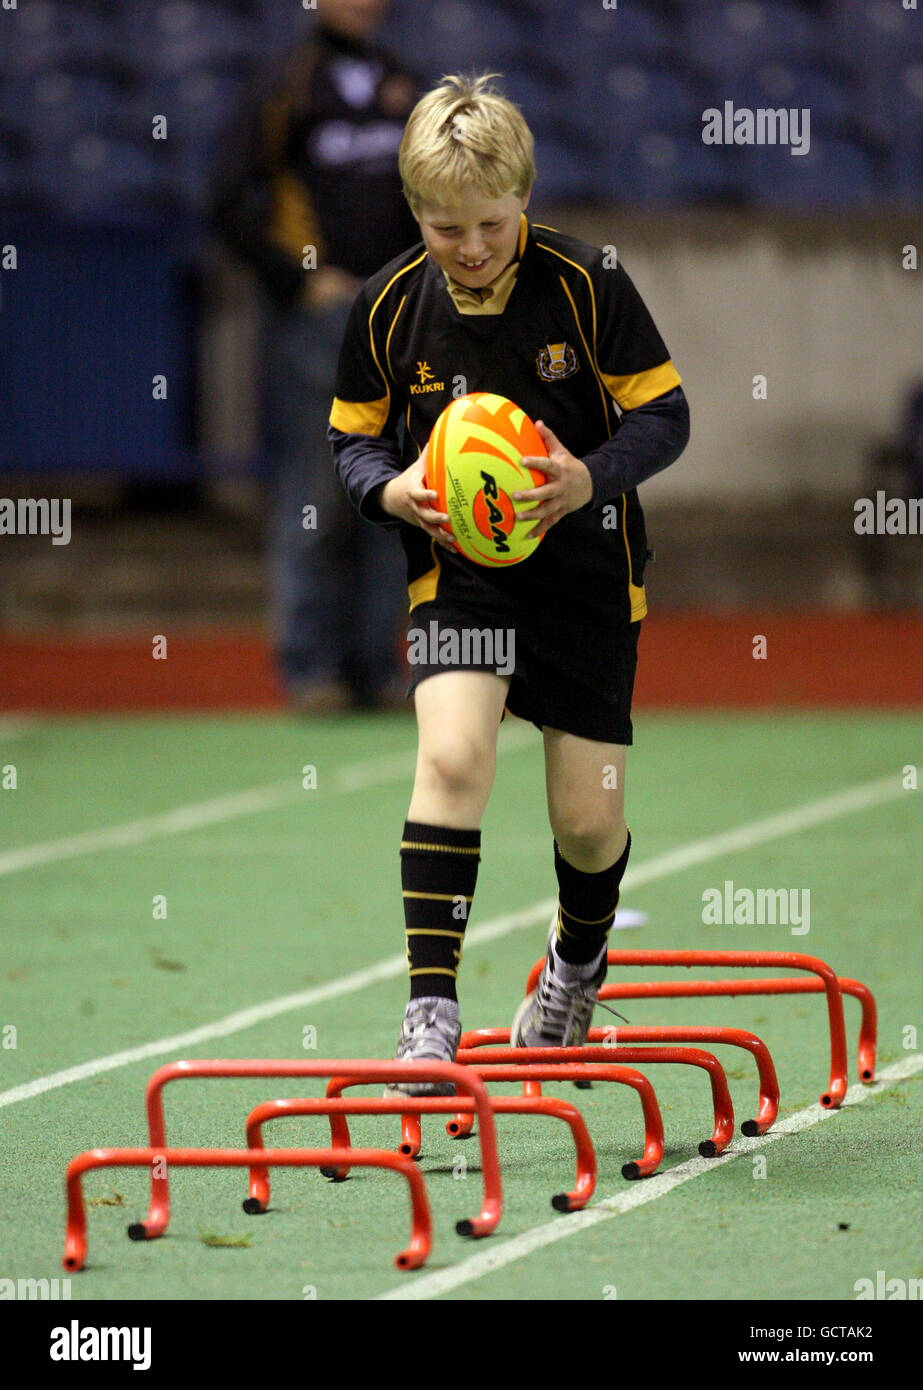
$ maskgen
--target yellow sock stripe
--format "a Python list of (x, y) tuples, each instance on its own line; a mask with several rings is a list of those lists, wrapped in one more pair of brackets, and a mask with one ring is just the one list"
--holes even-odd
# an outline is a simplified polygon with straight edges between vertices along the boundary
[(473, 897), (459, 894), (433, 893), (411, 890), (402, 890), (402, 897), (407, 898), (454, 902), (460, 900), (469, 903), (473, 902)]
[(573, 914), (565, 911), (563, 908), (559, 908), (559, 919), (565, 915), (571, 920), (586, 925), (592, 925), (597, 926), (613, 919), (616, 909), (614, 908), (601, 919), (580, 919)]
[(457, 978), (457, 970), (438, 967), (426, 967), (428, 968), (411, 969), (409, 973), (410, 978), (423, 974), (432, 975), (430, 974), (445, 975), (453, 979)]
[(479, 847), (462, 847), (444, 844), (413, 842), (401, 840), (400, 849), (410, 849), (427, 851), (478, 855), (480, 851)]
[(405, 932), (407, 936), (417, 935), (456, 937), (460, 940), (464, 938), (464, 931), (457, 931), (445, 929), (435, 929), (405, 928)]

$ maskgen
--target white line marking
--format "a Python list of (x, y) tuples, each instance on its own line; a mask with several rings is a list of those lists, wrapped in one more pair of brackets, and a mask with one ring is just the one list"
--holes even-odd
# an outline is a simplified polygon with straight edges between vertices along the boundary
[[(202, 829), (242, 817), (274, 809), (303, 799), (347, 794), (411, 776), (415, 767), (416, 749), (408, 749), (400, 753), (365, 761), (342, 768), (316, 790), (307, 793), (297, 777), (275, 784), (231, 793), (118, 825), (88, 831), (42, 843), (11, 849), (0, 853), (0, 876), (92, 853), (137, 847), (155, 839)], [(529, 737), (530, 730), (524, 727), (501, 731), (498, 754), (517, 751), (538, 739)]]
[[(777, 1122), (773, 1129), (761, 1136), (735, 1138), (732, 1149), (713, 1159), (693, 1158), (653, 1177), (633, 1183), (624, 1190), (576, 1213), (561, 1216), (556, 1220), (529, 1230), (498, 1245), (491, 1245), (448, 1269), (433, 1272), (379, 1294), (378, 1300), (419, 1300), (433, 1298), (455, 1290), (555, 1243), (568, 1238), (666, 1195), (681, 1185), (745, 1154), (752, 1153), (785, 1135), (804, 1131), (837, 1113), (814, 1104)], [(874, 1085), (855, 1084), (847, 1090), (843, 1108), (856, 1105), (923, 1068), (923, 1053), (917, 1053), (881, 1071)]]
[[(406, 970), (406, 956), (402, 954), (383, 959), (378, 964), (305, 991), (281, 997), (241, 1010), (193, 1030), (92, 1060), (0, 1092), (0, 1108), (132, 1063), (237, 1033), (274, 1017), (364, 989), (372, 984), (397, 977)], [(732, 830), (653, 857), (627, 872), (624, 881), (625, 891), (670, 875), (692, 864), (780, 837), (809, 824), (815, 824), (905, 795), (899, 777), (892, 776)], [(558, 904), (550, 897), (517, 912), (502, 915), (470, 928), (466, 933), (466, 951), (551, 917)]]

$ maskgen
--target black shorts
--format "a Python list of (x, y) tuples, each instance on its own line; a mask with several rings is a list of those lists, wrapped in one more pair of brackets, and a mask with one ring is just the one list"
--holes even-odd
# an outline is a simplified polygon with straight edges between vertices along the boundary
[[(641, 622), (626, 625), (599, 645), (607, 652), (606, 671), (597, 688), (574, 679), (564, 658), (554, 650), (553, 635), (537, 644), (513, 629), (514, 637), (491, 642), (491, 622), (434, 600), (415, 606), (408, 625), (411, 692), (426, 678), (450, 670), (486, 670), (510, 679), (505, 709), (541, 729), (546, 725), (589, 740), (626, 745), (633, 744), (631, 709)], [(585, 639), (591, 643), (594, 636), (588, 632)]]

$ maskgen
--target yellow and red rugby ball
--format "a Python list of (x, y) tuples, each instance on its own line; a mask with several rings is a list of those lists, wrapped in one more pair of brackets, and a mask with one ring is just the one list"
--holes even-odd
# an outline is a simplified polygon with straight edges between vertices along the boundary
[(460, 552), (476, 564), (495, 567), (514, 565), (529, 557), (542, 538), (527, 539), (535, 522), (516, 522), (513, 492), (543, 485), (547, 475), (521, 464), (524, 456), (547, 457), (547, 451), (531, 419), (509, 399), (489, 392), (475, 392), (454, 400), (439, 416), (430, 435), (426, 469), (426, 486), (438, 493), (434, 509), (449, 514), (451, 531)]

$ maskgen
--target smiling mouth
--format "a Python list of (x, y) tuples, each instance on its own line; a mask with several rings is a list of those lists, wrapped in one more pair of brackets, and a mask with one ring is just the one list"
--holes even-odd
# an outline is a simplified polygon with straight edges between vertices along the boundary
[(480, 269), (489, 262), (490, 257), (486, 257), (479, 261), (474, 263), (464, 262), (459, 262), (460, 266), (465, 269), (471, 271)]

